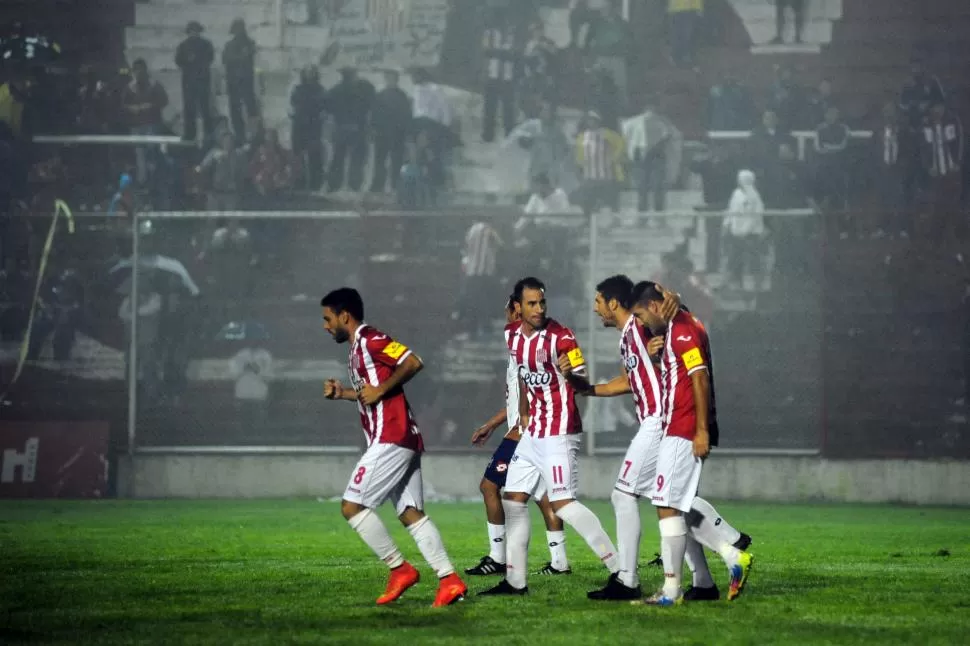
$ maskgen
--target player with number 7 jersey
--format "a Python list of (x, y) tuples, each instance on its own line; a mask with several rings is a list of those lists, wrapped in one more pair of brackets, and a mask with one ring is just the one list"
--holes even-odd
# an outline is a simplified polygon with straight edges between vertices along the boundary
[[(520, 392), (520, 418), (523, 432), (508, 469), (503, 502), (506, 524), (506, 578), (498, 585), (482, 593), (486, 595), (521, 595), (527, 592), (527, 555), (531, 529), (527, 503), (543, 487), (556, 515), (575, 529), (611, 572), (617, 571), (616, 550), (597, 517), (576, 499), (578, 491), (578, 458), (582, 424), (576, 400), (576, 389), (588, 388), (585, 359), (572, 331), (546, 316), (545, 285), (537, 279), (530, 277), (518, 281), (513, 292), (513, 301), (522, 321), (508, 329), (507, 339), (510, 356), (518, 371)], [(569, 371), (562, 371), (559, 364), (560, 355), (569, 359)]]
[(355, 401), (367, 441), (367, 449), (355, 467), (342, 499), (341, 509), (344, 517), (361, 538), (391, 570), (386, 592), (377, 599), (379, 606), (392, 602), (421, 580), (418, 571), (404, 559), (382, 522), (372, 511), (388, 500), (393, 504), (399, 519), (414, 539), (419, 549), (440, 580), (433, 607), (449, 605), (464, 598), (467, 588), (455, 572), (436, 527), (424, 513), (423, 486), (421, 470), (422, 439), (402, 387), (423, 368), (422, 362), (409, 348), (363, 322), (364, 308), (359, 292), (350, 288), (341, 288), (326, 295), (321, 301), (325, 329), (337, 343), (351, 342), (348, 366), (352, 389), (335, 379), (327, 379), (323, 393), (327, 399)]

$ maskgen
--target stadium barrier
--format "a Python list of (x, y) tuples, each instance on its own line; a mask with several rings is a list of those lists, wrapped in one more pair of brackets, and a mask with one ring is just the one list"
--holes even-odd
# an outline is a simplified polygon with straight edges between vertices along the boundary
[[(768, 214), (762, 283), (732, 284), (726, 274), (721, 214), (698, 213), (548, 217), (522, 223), (518, 213), (482, 210), (460, 213), (140, 213), (136, 228), (126, 218), (77, 213), (75, 234), (57, 234), (39, 301), (40, 312), (23, 376), (11, 391), (6, 419), (103, 421), (112, 429), (112, 451), (187, 464), (214, 459), (320, 460), (354, 455), (363, 443), (353, 407), (323, 401), (319, 387), (324, 377), (345, 375), (345, 347), (335, 346), (321, 328), (317, 300), (326, 289), (348, 283), (361, 289), (368, 304), (368, 319), (416, 349), (429, 367), (408, 389), (432, 453), (446, 453), (469, 469), (488, 457), (467, 445), (470, 432), (502, 406), (505, 353), (501, 339), (501, 306), (514, 278), (533, 272), (548, 281), (551, 315), (575, 329), (597, 381), (619, 370), (615, 332), (601, 329), (591, 310), (594, 282), (615, 272), (655, 278), (679, 291), (709, 325), (715, 357), (718, 404), (723, 440), (718, 459), (777, 461), (804, 471), (818, 453), (837, 458), (970, 457), (960, 399), (962, 317), (951, 315), (965, 281), (951, 254), (919, 254), (903, 240), (827, 241), (809, 212)], [(585, 451), (610, 468), (636, 429), (629, 410), (620, 399), (584, 401)], [(48, 220), (15, 217), (11, 226), (32, 241), (24, 255), (27, 289), (4, 298), (2, 383), (6, 386), (23, 340), (20, 317), (35, 285), (31, 274)], [(490, 223), (504, 241), (495, 278), (469, 287), (461, 276), (465, 232), (479, 219)], [(133, 324), (124, 322), (122, 302), (133, 293), (144, 310)], [(927, 355), (939, 356), (942, 375), (917, 369)], [(155, 341), (139, 344), (141, 320)], [(126, 382), (127, 364), (140, 368)], [(932, 291), (920, 278), (932, 275)]]

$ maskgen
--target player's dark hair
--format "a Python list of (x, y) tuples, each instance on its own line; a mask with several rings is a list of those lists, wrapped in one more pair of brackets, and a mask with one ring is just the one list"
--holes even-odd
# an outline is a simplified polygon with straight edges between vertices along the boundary
[(650, 281), (642, 281), (634, 285), (631, 296), (631, 306), (637, 304), (646, 306), (653, 302), (663, 302), (664, 297), (661, 291), (657, 287), (657, 283)]
[(515, 298), (514, 294), (510, 294), (507, 299), (505, 307), (506, 311), (512, 312), (514, 309)]
[(363, 321), (364, 315), (364, 307), (362, 299), (359, 293), (356, 289), (343, 287), (330, 292), (321, 299), (321, 307), (328, 307), (336, 314), (347, 313), (357, 321)]
[(512, 295), (515, 302), (521, 303), (522, 301), (523, 293), (525, 289), (533, 289), (543, 291), (545, 291), (545, 285), (538, 279), (534, 277), (527, 277), (520, 280), (515, 284)]
[(629, 309), (632, 305), (632, 292), (634, 288), (634, 282), (627, 276), (622, 274), (612, 276), (599, 283), (596, 287), (596, 291), (600, 293), (606, 302), (614, 299), (625, 309)]

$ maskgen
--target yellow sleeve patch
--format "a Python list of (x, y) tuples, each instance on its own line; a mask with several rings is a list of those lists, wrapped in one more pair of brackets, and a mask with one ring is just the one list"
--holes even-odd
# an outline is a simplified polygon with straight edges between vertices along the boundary
[(579, 367), (585, 363), (583, 355), (581, 349), (578, 347), (566, 353), (572, 367)]
[(698, 348), (694, 348), (684, 353), (681, 357), (683, 362), (688, 371), (696, 367), (703, 365), (704, 363), (700, 350)]
[(385, 348), (382, 352), (397, 361), (408, 349), (406, 346), (397, 342), (391, 342)]

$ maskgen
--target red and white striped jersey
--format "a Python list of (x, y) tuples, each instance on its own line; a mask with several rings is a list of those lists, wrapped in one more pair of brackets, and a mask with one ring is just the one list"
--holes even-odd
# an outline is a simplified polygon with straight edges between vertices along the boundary
[(567, 355), (573, 368), (585, 367), (585, 361), (572, 330), (549, 318), (544, 329), (534, 331), (529, 337), (523, 334), (520, 323), (513, 323), (506, 327), (506, 338), (511, 357), (517, 368), (519, 377), (525, 384), (529, 402), (529, 426), (524, 430), (536, 438), (581, 433), (582, 422), (576, 401), (574, 390), (558, 368), (559, 355)]
[(658, 417), (662, 414), (661, 403), (661, 391), (659, 371), (648, 355), (646, 345), (651, 336), (638, 320), (631, 315), (622, 330), (619, 346), (621, 356), (628, 381), (631, 388), (639, 422), (649, 417)]
[[(507, 367), (506, 382), (506, 401), (507, 423), (508, 429), (512, 430), (518, 427), (520, 422), (520, 390), (518, 376), (518, 365), (510, 351), (510, 355)], [(504, 334), (507, 346), (510, 342), (510, 338), (521, 325), (520, 321), (507, 324)]]
[(466, 234), (464, 251), (462, 260), (463, 270), (466, 276), (491, 276), (495, 274), (496, 268), (497, 251), (501, 241), (496, 231), (487, 223), (479, 221), (472, 225)]
[(610, 181), (616, 178), (614, 165), (615, 157), (612, 145), (603, 128), (592, 130), (587, 130), (580, 135), (581, 157), (581, 167), (583, 179), (590, 180)]
[[(348, 369), (351, 382), (355, 390), (359, 391), (363, 385), (378, 386), (389, 378), (396, 368), (412, 354), (409, 349), (375, 328), (362, 323), (356, 331), (350, 351)], [(358, 401), (357, 405), (363, 430), (367, 439), (368, 447), (375, 443), (398, 445), (419, 452), (423, 451), (423, 440), (403, 390), (400, 386), (391, 391), (376, 405), (366, 406)]]
[(716, 446), (719, 438), (715, 400), (713, 369), (708, 336), (704, 325), (688, 312), (681, 310), (668, 325), (664, 350), (661, 363), (664, 425), (664, 434), (693, 440), (696, 430), (696, 414), (691, 377), (697, 371), (708, 370), (710, 382), (710, 400), (708, 416), (708, 427), (711, 446)]

